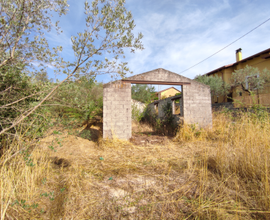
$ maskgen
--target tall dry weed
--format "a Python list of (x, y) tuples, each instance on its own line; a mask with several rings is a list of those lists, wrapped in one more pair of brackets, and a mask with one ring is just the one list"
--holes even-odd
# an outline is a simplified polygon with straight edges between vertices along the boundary
[(204, 162), (206, 166), (203, 170), (207, 172), (210, 171), (215, 173), (223, 188), (235, 195), (235, 198), (245, 203), (239, 210), (233, 210), (240, 213), (247, 212), (242, 210), (244, 207), (252, 213), (262, 213), (262, 218), (268, 218), (270, 209), (269, 202), (270, 195), (269, 188), (270, 148), (270, 118), (268, 113), (259, 114), (247, 112), (239, 112), (234, 114), (226, 113), (219, 113), (215, 115), (212, 129), (199, 129), (192, 125), (185, 125), (178, 133), (176, 137), (176, 141), (197, 143), (203, 148), (210, 145), (215, 146), (212, 150), (205, 155)]
[[(1, 219), (121, 219), (268, 219), (270, 214), (269, 205), (269, 140), (270, 120), (267, 114), (262, 118), (251, 114), (243, 113), (236, 115), (219, 113), (214, 116), (212, 129), (198, 129), (194, 126), (186, 126), (180, 129), (173, 142), (165, 144), (149, 144), (137, 146), (127, 141), (115, 140), (101, 140), (97, 143), (71, 135), (51, 134), (48, 138), (36, 143), (29, 153), (31, 156), (24, 153), (19, 153), (13, 156), (15, 151), (8, 153), (1, 158)], [(56, 140), (62, 140), (61, 147), (49, 148), (52, 142), (57, 143)]]

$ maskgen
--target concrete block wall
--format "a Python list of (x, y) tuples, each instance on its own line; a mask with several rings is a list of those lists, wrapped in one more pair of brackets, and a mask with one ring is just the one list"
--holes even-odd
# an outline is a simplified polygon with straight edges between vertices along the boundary
[(187, 82), (191, 84), (187, 85), (182, 85), (182, 92), (183, 96), (182, 100), (183, 104), (183, 112), (184, 122), (188, 124), (197, 124), (201, 127), (208, 127), (206, 126), (212, 127), (212, 117), (211, 100), (210, 87), (188, 78), (169, 71), (161, 68), (155, 70), (133, 76), (127, 79), (138, 80), (157, 81), (180, 82)]
[[(184, 123), (193, 124), (197, 124), (201, 127), (212, 127), (212, 119), (211, 98), (209, 86), (204, 85), (188, 78), (169, 71), (161, 68), (155, 70), (140, 74), (128, 78), (126, 79), (133, 80), (155, 81), (180, 82), (187, 82), (191, 84), (187, 85), (182, 85), (182, 91), (181, 108), (181, 115), (184, 119)], [(120, 139), (130, 139), (132, 134), (131, 127), (131, 84), (126, 82), (116, 81), (104, 85), (103, 98), (103, 138), (111, 138), (114, 136)], [(162, 112), (161, 110), (162, 102), (159, 107), (159, 116), (162, 117)]]
[(131, 84), (119, 81), (116, 82), (105, 84), (103, 88), (103, 138), (111, 138), (116, 137), (120, 139), (127, 139), (131, 138), (131, 128), (132, 130), (131, 123)]
[[(171, 99), (175, 98), (174, 97), (170, 97), (165, 99), (159, 100), (149, 104), (147, 107), (151, 109), (152, 114), (154, 114), (156, 113), (155, 109), (155, 105), (158, 104), (158, 116), (159, 118), (163, 118), (164, 116), (164, 111), (163, 113), (164, 104), (165, 106), (168, 102), (171, 106), (172, 108), (173, 104), (173, 101)], [(174, 118), (173, 123), (177, 125), (177, 124), (181, 124), (183, 123), (183, 119), (182, 115), (174, 115)], [(181, 107), (181, 103), (179, 103), (180, 105)], [(181, 101), (181, 98), (180, 99)]]
[(172, 102), (170, 98), (165, 98), (167, 99), (163, 99), (161, 100), (155, 101), (149, 104), (147, 107), (150, 108), (151, 111), (154, 115), (156, 112), (156, 105), (158, 109), (158, 117), (160, 118), (164, 117), (164, 113), (163, 111), (164, 105), (165, 105), (169, 102), (172, 107)]
[(158, 117), (160, 118), (164, 117), (165, 114), (163, 110), (164, 108), (167, 104), (168, 102), (169, 104), (172, 108), (172, 103), (171, 99), (162, 99), (164, 100), (160, 100), (158, 104)]
[(183, 107), (184, 119), (185, 123), (190, 124), (198, 124), (199, 127), (212, 127), (212, 114), (211, 101), (210, 88), (203, 85), (195, 81), (194, 81), (189, 85), (183, 85)]

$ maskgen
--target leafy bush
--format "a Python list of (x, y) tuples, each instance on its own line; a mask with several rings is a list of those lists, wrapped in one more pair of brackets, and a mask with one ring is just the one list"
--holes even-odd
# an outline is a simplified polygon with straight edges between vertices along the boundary
[(163, 116), (162, 117), (158, 117), (158, 114), (152, 110), (150, 106), (147, 107), (141, 120), (146, 123), (150, 124), (154, 129), (157, 133), (169, 134), (173, 134), (176, 132), (178, 125), (174, 120), (175, 120), (174, 116), (172, 112), (172, 107), (171, 102), (167, 101), (162, 107)]
[(142, 111), (136, 104), (132, 104), (132, 119), (138, 122), (140, 122), (144, 115), (144, 112), (145, 110)]
[(132, 99), (145, 103), (150, 103), (151, 101), (152, 100), (156, 98), (155, 95), (155, 88), (154, 86), (150, 86), (146, 85), (136, 84), (137, 85), (133, 85), (131, 89), (132, 97)]
[[(6, 65), (0, 68), (0, 125), (1, 123), (0, 131), (11, 126), (21, 117), (34, 107), (39, 100), (43, 98), (45, 94), (44, 91), (48, 90), (51, 85), (50, 83), (36, 82), (34, 83), (31, 78), (24, 71), (24, 65), (21, 64), (20, 66), (10, 66)], [(28, 134), (32, 131), (36, 132), (34, 127), (38, 125), (43, 119), (40, 111), (34, 114), (27, 119), (24, 123), (19, 126), (13, 127), (8, 133), (2, 134), (0, 139), (7, 144), (7, 139), (16, 137), (16, 130), (24, 134), (28, 133)], [(29, 128), (31, 125), (32, 129)], [(26, 129), (28, 131), (25, 133)]]
[(55, 112), (60, 116), (67, 119), (76, 119), (81, 122), (89, 120), (97, 115), (102, 115), (103, 101), (103, 87), (101, 83), (96, 83), (93, 78), (82, 77), (75, 81), (70, 81), (66, 82), (63, 86), (59, 88), (55, 95), (47, 104), (52, 107)]

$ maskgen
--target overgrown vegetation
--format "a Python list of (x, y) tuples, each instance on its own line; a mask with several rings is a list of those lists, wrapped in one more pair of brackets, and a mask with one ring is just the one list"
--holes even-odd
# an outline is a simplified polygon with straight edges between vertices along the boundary
[(223, 81), (223, 80), (221, 77), (217, 76), (198, 75), (199, 76), (196, 76), (194, 80), (195, 80), (206, 85), (210, 86), (211, 94), (213, 96), (223, 96), (228, 94), (231, 88), (231, 85)]
[(138, 122), (140, 122), (144, 116), (145, 112), (145, 108), (147, 107), (144, 107), (144, 108), (137, 105), (135, 104), (137, 103), (134, 103), (131, 105), (132, 109), (132, 119)]
[[(53, 96), (59, 88), (63, 90), (57, 94), (63, 97), (63, 92), (66, 88), (69, 82), (79, 78), (83, 75), (87, 77), (87, 80), (94, 80), (96, 75), (105, 74), (111, 74), (111, 78), (118, 77), (124, 77), (127, 72), (131, 72), (127, 66), (127, 62), (122, 62), (125, 56), (124, 48), (129, 48), (133, 53), (137, 49), (144, 49), (141, 42), (142, 34), (140, 33), (136, 36), (132, 32), (135, 26), (131, 12), (127, 11), (125, 7), (125, 1), (119, 0), (106, 1), (100, 0), (94, 0), (90, 3), (86, 1), (84, 4), (85, 12), (85, 26), (82, 32), (78, 32), (76, 36), (71, 36), (72, 47), (74, 54), (74, 59), (70, 61), (63, 60), (60, 53), (63, 49), (60, 45), (51, 49), (45, 36), (46, 31), (54, 29), (59, 33), (61, 32), (57, 22), (53, 23), (51, 18), (53, 13), (57, 16), (65, 15), (68, 10), (68, 3), (64, 0), (55, 1), (45, 0), (40, 1), (26, 0), (13, 1), (5, 0), (1, 3), (0, 13), (2, 16), (0, 22), (0, 32), (2, 37), (0, 41), (0, 77), (3, 81), (0, 92), (2, 108), (9, 112), (0, 116), (0, 129), (1, 141), (5, 136), (5, 140), (15, 137), (18, 138), (16, 130), (24, 124), (24, 129), (31, 130), (31, 124), (35, 123), (36, 118), (34, 115), (40, 114), (41, 118), (45, 116), (36, 111), (44, 104), (55, 105), (67, 105), (67, 103), (63, 104), (64, 98), (52, 104)], [(90, 101), (89, 95), (84, 103), (80, 100), (82, 106), (78, 106), (79, 103), (68, 97), (65, 98), (71, 100), (70, 106), (70, 110), (74, 116), (83, 114), (82, 119), (89, 118), (96, 114), (95, 106), (100, 106), (100, 98)], [(65, 79), (61, 82), (53, 84), (47, 78), (47, 66), (53, 67), (55, 72), (66, 75)], [(80, 88), (78, 85), (75, 89), (81, 94)], [(27, 130), (21, 130), (24, 135)], [(77, 85), (73, 83), (70, 88)], [(110, 54), (108, 58), (104, 56)], [(11, 93), (13, 97), (9, 99)]]
[(56, 93), (44, 106), (51, 106), (51, 111), (55, 113), (59, 116), (64, 119), (68, 119), (68, 118), (82, 122), (90, 120), (96, 116), (102, 116), (103, 100), (103, 87), (102, 83), (97, 83), (93, 78), (87, 79), (86, 77), (82, 77), (74, 81), (69, 81), (62, 85)]
[(173, 114), (172, 111), (172, 105), (169, 101), (164, 104), (163, 103), (162, 110), (163, 114), (162, 117), (159, 117), (158, 113), (154, 111), (151, 107), (147, 107), (144, 112), (143, 115), (143, 117), (141, 117), (141, 122), (144, 123), (151, 125), (153, 127), (154, 131), (160, 134), (169, 135), (175, 134), (176, 130), (177, 132), (178, 125), (175, 121), (174, 119), (175, 119)]
[(270, 207), (269, 193), (270, 161), (269, 143), (270, 119), (269, 114), (265, 111), (258, 108), (252, 112), (242, 112), (234, 113), (228, 112), (215, 113), (212, 130), (195, 128), (197, 126), (184, 126), (177, 134), (173, 142), (142, 146), (119, 140), (92, 142), (70, 135), (64, 130), (53, 131), (48, 137), (33, 145), (32, 150), (13, 155), (8, 150), (1, 158), (1, 216), (10, 219), (45, 218), (76, 218), (80, 219), (89, 218), (100, 219), (104, 218), (171, 219), (268, 219)]
[[(269, 183), (270, 156), (269, 147), (270, 116), (264, 109), (256, 107), (250, 112), (229, 113), (225, 112), (214, 115), (213, 130), (199, 129), (194, 125), (181, 128), (173, 141), (156, 144), (135, 145), (128, 141), (110, 140), (102, 140), (99, 135), (101, 128), (95, 128), (96, 124), (82, 123), (102, 114), (102, 85), (95, 82), (95, 74), (113, 71), (124, 77), (127, 70), (125, 63), (117, 66), (115, 61), (107, 60), (103, 62), (92, 57), (115, 50), (114, 59), (123, 54), (123, 48), (127, 47), (133, 49), (142, 48), (140, 34), (137, 39), (130, 33), (134, 26), (131, 14), (124, 9), (124, 1), (93, 1), (92, 5), (85, 3), (88, 27), (100, 21), (100, 30), (95, 29), (78, 34), (72, 41), (76, 57), (74, 62), (68, 63), (52, 58), (62, 51), (60, 47), (50, 51), (46, 39), (30, 39), (36, 31), (42, 36), (44, 29), (52, 27), (50, 18), (45, 15), (45, 10), (54, 10), (60, 14), (65, 14), (67, 5), (65, 1), (18, 1), (14, 2), (4, 0), (1, 5), (1, 14), (0, 31), (2, 35), (0, 52), (0, 119), (1, 131), (0, 184), (0, 202), (1, 219), (121, 219), (125, 218), (152, 219), (268, 219), (270, 214)], [(171, 103), (167, 103), (163, 109), (165, 113), (163, 122), (154, 113), (148, 118), (158, 133), (167, 134), (172, 121)], [(54, 83), (47, 80), (45, 66), (49, 63), (53, 63), (55, 67), (67, 74), (66, 82)], [(92, 36), (99, 36), (99, 30), (107, 36), (111, 44), (101, 44), (102, 48), (96, 48)], [(29, 75), (32, 60), (39, 61), (41, 66)], [(97, 134), (94, 142), (92, 142), (95, 130)], [(80, 74), (91, 73), (82, 78)], [(147, 94), (152, 94), (151, 87)], [(138, 115), (139, 121), (143, 115)]]
[(6, 65), (0, 68), (0, 131), (7, 129), (9, 131), (0, 135), (0, 151), (2, 151), (4, 146), (6, 148), (13, 139), (19, 140), (22, 135), (29, 138), (32, 134), (35, 136), (40, 133), (40, 130), (44, 130), (46, 126), (41, 124), (44, 124), (44, 120), (48, 122), (46, 118), (46, 109), (41, 109), (33, 114), (24, 121), (25, 122), (17, 125), (18, 126), (12, 126), (15, 124), (30, 111), (33, 109), (37, 102), (44, 97), (46, 93), (52, 86), (52, 84), (48, 82), (37, 82), (33, 83), (32, 78), (27, 75), (24, 71), (24, 66), (18, 67), (10, 66)]
[(131, 89), (132, 99), (145, 103), (149, 103), (153, 100), (157, 99), (156, 95), (155, 94), (155, 88), (156, 87), (143, 84), (144, 85), (138, 84), (134, 84), (136, 85), (132, 85)]

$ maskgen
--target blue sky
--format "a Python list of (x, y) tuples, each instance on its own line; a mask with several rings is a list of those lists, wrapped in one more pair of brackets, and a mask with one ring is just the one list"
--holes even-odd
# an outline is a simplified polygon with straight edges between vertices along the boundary
[[(181, 73), (183, 71), (211, 55), (246, 33), (270, 17), (270, 0), (126, 0), (126, 8), (132, 12), (136, 25), (134, 33), (142, 32), (144, 36), (142, 40), (145, 49), (131, 54), (127, 53), (126, 60), (134, 74), (138, 74), (158, 68), (163, 68), (183, 75), (192, 79), (199, 74), (203, 74), (222, 66), (235, 62), (235, 49), (242, 48), (243, 59), (247, 57), (266, 49), (270, 48), (270, 21), (266, 23), (243, 38), (206, 61), (191, 69), (185, 72)], [(54, 46), (58, 45), (62, 45), (64, 49), (61, 55), (68, 60), (73, 60), (70, 37), (80, 31), (84, 30), (85, 25), (84, 16), (84, 0), (69, 0), (68, 3), (70, 5), (68, 14), (60, 18), (60, 25), (64, 33), (58, 36), (53, 32), (46, 34), (48, 38), (50, 45)], [(104, 75), (97, 78), (98, 81), (106, 83), (110, 80), (109, 76)], [(50, 77), (54, 78), (50, 71)], [(60, 80), (64, 76), (58, 76)]]

